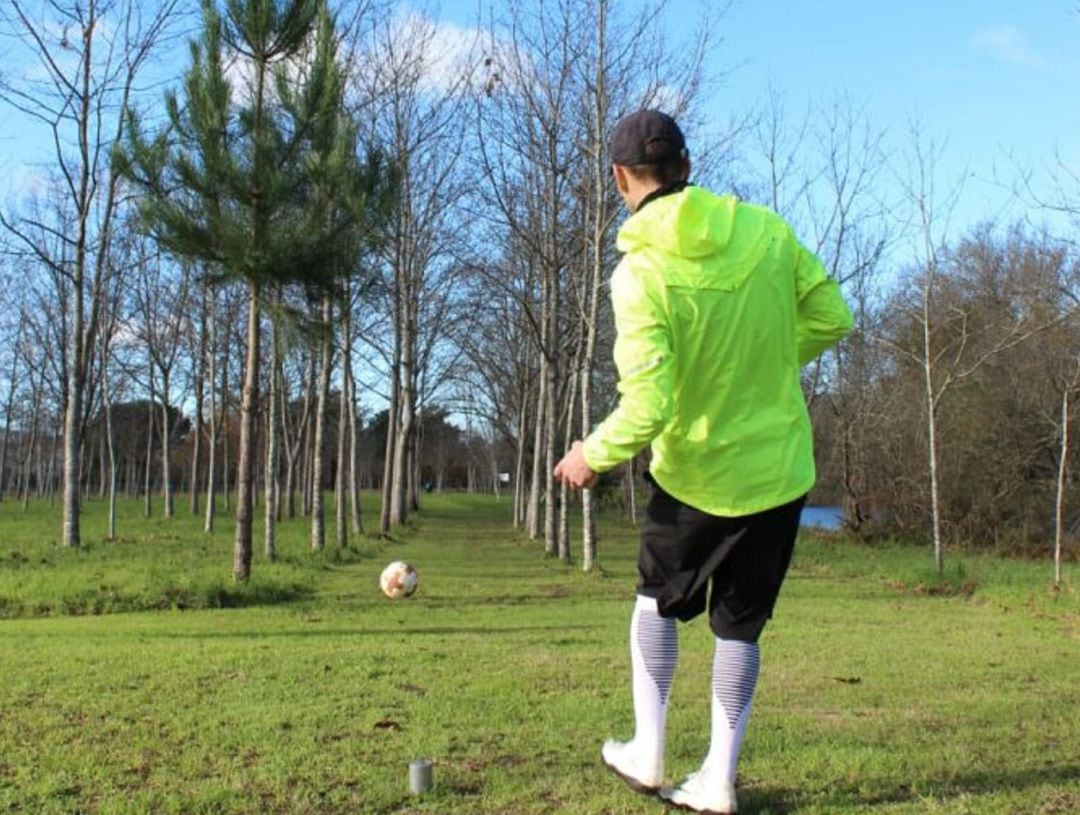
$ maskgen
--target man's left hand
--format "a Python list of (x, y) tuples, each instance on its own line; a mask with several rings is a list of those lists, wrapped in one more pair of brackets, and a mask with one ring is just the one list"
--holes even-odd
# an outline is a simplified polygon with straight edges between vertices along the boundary
[(574, 441), (570, 450), (557, 465), (554, 470), (554, 477), (575, 489), (590, 488), (594, 485), (598, 474), (586, 463), (583, 452), (583, 445), (581, 441)]

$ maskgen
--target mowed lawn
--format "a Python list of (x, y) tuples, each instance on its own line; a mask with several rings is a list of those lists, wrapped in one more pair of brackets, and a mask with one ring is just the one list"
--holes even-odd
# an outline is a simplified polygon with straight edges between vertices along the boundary
[[(542, 556), (541, 547), (510, 530), (508, 501), (478, 496), (426, 496), (425, 510), (393, 542), (362, 537), (348, 553), (311, 556), (304, 521), (282, 528), (281, 562), (270, 567), (256, 556), (252, 586), (237, 594), (230, 588), (230, 525), (207, 537), (180, 502), (175, 520), (141, 520), (136, 504), (124, 504), (119, 543), (103, 542), (103, 505), (86, 506), (87, 547), (77, 554), (57, 549), (55, 508), (0, 505), (0, 642), (0, 813), (320, 813), (662, 813), (661, 802), (632, 793), (603, 769), (597, 757), (602, 740), (631, 734), (627, 624), (633, 593), (635, 530), (612, 516), (601, 525), (602, 575), (588, 576)], [(1075, 591), (1048, 592), (1049, 565), (966, 558), (950, 553), (957, 593), (935, 594), (920, 587), (928, 552), (900, 547), (873, 547), (805, 538), (763, 645), (763, 671), (740, 772), (740, 813), (1071, 813), (1080, 811), (1080, 616)], [(669, 715), (668, 775), (674, 778), (695, 768), (707, 746), (711, 634), (702, 620), (681, 628), (681, 658)], [(408, 601), (386, 601), (375, 588), (379, 570), (392, 559), (408, 559), (420, 570), (420, 591)], [(408, 761), (433, 758), (435, 790), (418, 798), (408, 795)]]

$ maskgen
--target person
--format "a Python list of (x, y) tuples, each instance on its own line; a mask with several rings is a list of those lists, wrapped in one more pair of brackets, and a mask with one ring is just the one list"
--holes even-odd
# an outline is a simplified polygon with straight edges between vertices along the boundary
[[(631, 214), (617, 233), (617, 246), (622, 256), (609, 282), (616, 329), (614, 357), (619, 376), (617, 407), (584, 441), (576, 441), (555, 469), (555, 477), (575, 488), (591, 487), (597, 476), (652, 445), (648, 480), (653, 487), (639, 544), (637, 594), (629, 625), (635, 733), (629, 742), (606, 741), (601, 750), (603, 763), (637, 791), (660, 795), (670, 803), (705, 814), (736, 812), (735, 770), (759, 673), (759, 637), (772, 612), (792, 555), (802, 506), (815, 478), (810, 420), (801, 387), (801, 368), (850, 332), (853, 320), (836, 283), (780, 216), (765, 208), (689, 184), (691, 166), (684, 136), (674, 119), (654, 109), (631, 113), (617, 123), (608, 141), (615, 185)], [(678, 654), (676, 620), (688, 621), (706, 611), (715, 641), (711, 689), (711, 742), (701, 768), (676, 787), (662, 787), (666, 711)]]

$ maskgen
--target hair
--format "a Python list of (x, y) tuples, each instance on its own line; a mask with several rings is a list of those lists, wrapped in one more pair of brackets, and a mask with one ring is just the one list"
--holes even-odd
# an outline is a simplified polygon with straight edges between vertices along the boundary
[(635, 180), (665, 186), (685, 179), (688, 174), (688, 164), (686, 158), (678, 158), (655, 164), (650, 164), (626, 166), (626, 170)]

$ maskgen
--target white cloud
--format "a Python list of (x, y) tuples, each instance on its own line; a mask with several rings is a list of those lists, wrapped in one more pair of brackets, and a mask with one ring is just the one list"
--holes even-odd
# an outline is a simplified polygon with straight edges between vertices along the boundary
[(654, 108), (668, 113), (676, 117), (684, 111), (687, 101), (681, 90), (671, 85), (661, 84), (654, 90), (650, 96), (643, 101), (643, 107)]
[(991, 28), (981, 29), (972, 35), (971, 42), (973, 46), (994, 56), (1000, 60), (1029, 69), (1044, 70), (1049, 66), (1048, 60), (1033, 49), (1022, 32), (1014, 26), (1005, 25)]
[(478, 52), (479, 32), (474, 29), (469, 29), (448, 23), (440, 22), (434, 24), (428, 41), (424, 58), (423, 82), (433, 90), (445, 92), (459, 84), (462, 78), (468, 75), (474, 70), (479, 58)]
[(376, 60), (390, 64), (389, 70), (414, 74), (420, 89), (436, 93), (446, 93), (459, 86), (463, 80), (473, 73), (481, 59), (481, 33), (476, 29), (434, 20), (418, 12), (406, 9), (396, 15), (373, 48)]

